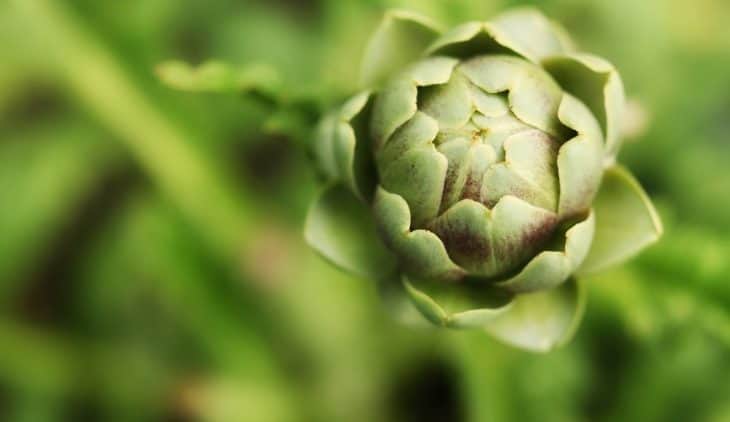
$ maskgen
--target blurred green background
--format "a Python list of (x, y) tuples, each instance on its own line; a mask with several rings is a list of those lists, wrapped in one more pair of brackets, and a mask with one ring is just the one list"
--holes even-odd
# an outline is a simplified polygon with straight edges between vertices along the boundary
[[(0, 420), (5, 421), (542, 421), (730, 421), (730, 24), (730, 3), (720, 0), (550, 0), (546, 1), (468, 0), (215, 0), (13, 0), (0, 2)], [(501, 345), (478, 333), (417, 330), (398, 326), (383, 312), (372, 284), (340, 274), (306, 248), (300, 237), (303, 215), (318, 186), (301, 141), (267, 129), (267, 104), (255, 99), (181, 93), (165, 88), (154, 76), (155, 65), (171, 58), (197, 63), (212, 57), (236, 64), (269, 63), (281, 71), (284, 84), (315, 94), (324, 106), (355, 91), (360, 53), (383, 11), (394, 6), (413, 8), (449, 24), (481, 18), (518, 4), (534, 4), (567, 27), (582, 48), (613, 60), (622, 73), (629, 96), (643, 105), (648, 129), (625, 145), (621, 156), (656, 200), (667, 228), (662, 241), (623, 267), (589, 280), (587, 315), (573, 343), (548, 355), (534, 355)]]

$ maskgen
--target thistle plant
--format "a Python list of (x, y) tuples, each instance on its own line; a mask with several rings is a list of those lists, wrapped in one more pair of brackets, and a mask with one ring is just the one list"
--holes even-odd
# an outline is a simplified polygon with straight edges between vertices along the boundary
[(507, 12), (487, 22), (469, 22), (446, 31), (425, 17), (402, 11), (388, 12), (366, 48), (361, 75), (363, 90), (322, 118), (311, 144), (314, 160), (327, 185), (310, 209), (305, 228), (306, 241), (330, 262), (362, 278), (375, 281), (386, 302), (403, 320), (425, 320), (442, 327), (480, 329), (509, 344), (542, 352), (567, 342), (578, 325), (585, 305), (580, 278), (628, 259), (662, 236), (661, 223), (649, 199), (629, 171), (617, 163), (625, 102), (621, 76), (607, 60), (578, 51), (563, 29), (533, 9), (520, 9)]

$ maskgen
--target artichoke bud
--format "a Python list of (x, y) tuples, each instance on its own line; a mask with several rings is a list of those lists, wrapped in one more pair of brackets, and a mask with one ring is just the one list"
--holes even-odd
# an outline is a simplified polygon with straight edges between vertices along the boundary
[[(565, 203), (572, 198), (569, 192), (561, 198), (561, 172), (571, 171), (568, 165), (561, 169), (560, 150), (579, 134), (559, 119), (559, 109), (565, 93), (555, 80), (538, 65), (514, 56), (489, 54), (459, 59), (435, 55), (416, 63), (387, 83), (375, 100), (372, 125), (375, 160), (380, 186), (383, 191), (400, 196), (407, 204), (410, 215), (409, 230), (425, 230), (436, 235), (442, 243), (448, 256), (462, 271), (445, 271), (441, 274), (435, 273), (416, 256), (415, 262), (408, 262), (414, 252), (397, 240), (398, 233), (387, 233), (388, 223), (381, 225), (394, 252), (403, 254), (407, 270), (420, 278), (440, 279), (464, 276), (498, 280), (511, 275), (566, 230), (565, 223), (587, 214), (600, 181), (602, 155), (601, 138), (593, 139), (594, 147), (587, 149), (580, 173), (566, 176), (574, 179), (568, 188), (580, 189), (578, 203)], [(405, 121), (393, 121), (399, 114), (397, 109), (407, 96), (415, 97), (415, 111)], [(590, 115), (583, 105), (575, 99), (573, 105)]]
[(395, 309), (414, 310), (436, 325), (458, 328), (471, 327), (483, 329), (506, 342), (534, 350), (547, 350), (568, 340), (580, 320), (584, 298), (577, 276), (600, 270), (630, 257), (659, 238), (663, 229), (651, 202), (631, 174), (616, 163), (625, 99), (621, 79), (613, 66), (601, 58), (577, 51), (562, 29), (533, 9), (519, 9), (502, 14), (489, 22), (470, 22), (443, 32), (425, 18), (401, 10), (388, 13), (366, 49), (362, 78), (367, 89), (321, 120), (312, 152), (328, 185), (309, 213), (305, 234), (309, 243), (336, 265), (362, 277), (376, 279), (385, 295), (395, 297)]

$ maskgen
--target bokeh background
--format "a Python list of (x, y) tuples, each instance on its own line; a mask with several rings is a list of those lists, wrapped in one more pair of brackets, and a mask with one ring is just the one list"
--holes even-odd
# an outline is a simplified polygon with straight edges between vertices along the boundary
[(264, 62), (280, 70), (283, 84), (315, 94), (323, 106), (355, 91), (360, 53), (383, 11), (392, 6), (412, 8), (450, 24), (487, 17), (510, 6), (537, 2), (501, 0), (243, 0), (12, 0), (0, 2), (0, 421), (544, 421), (730, 421), (730, 2), (719, 0), (547, 0), (535, 5), (566, 26), (583, 48), (611, 59), (622, 72), (628, 94), (640, 104), (636, 134), (621, 155), (657, 202), (667, 229), (663, 240), (626, 265), (588, 281), (589, 300), (585, 319), (572, 344), (544, 356), (511, 349), (474, 332), (438, 332), (400, 327), (384, 314), (372, 284), (340, 274), (307, 249), (299, 235), (308, 201), (318, 189), (301, 140), (273, 129), (265, 100), (222, 95), (181, 93), (163, 86), (154, 74), (156, 64), (172, 58), (198, 63), (211, 57), (239, 65)]

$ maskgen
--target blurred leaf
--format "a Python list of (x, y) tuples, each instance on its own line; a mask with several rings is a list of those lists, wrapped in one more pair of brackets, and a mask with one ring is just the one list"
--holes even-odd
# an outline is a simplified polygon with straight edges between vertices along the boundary
[(11, 285), (11, 281), (21, 281), (19, 276), (30, 269), (29, 264), (43, 252), (44, 246), (74, 210), (78, 201), (91, 190), (97, 181), (99, 174), (117, 162), (119, 154), (115, 146), (99, 142), (100, 136), (97, 129), (76, 119), (64, 121), (54, 121), (38, 125), (19, 132), (5, 133), (0, 142), (0, 203), (13, 205), (0, 208), (0, 252), (0, 303), (12, 294), (15, 287)]
[(173, 88), (188, 91), (227, 93), (235, 94), (251, 92), (256, 92), (268, 98), (275, 98), (280, 94), (279, 79), (276, 72), (272, 67), (263, 65), (250, 65), (239, 68), (235, 68), (220, 61), (209, 61), (196, 67), (180, 61), (170, 61), (159, 64), (156, 68), (156, 72), (161, 81)]

